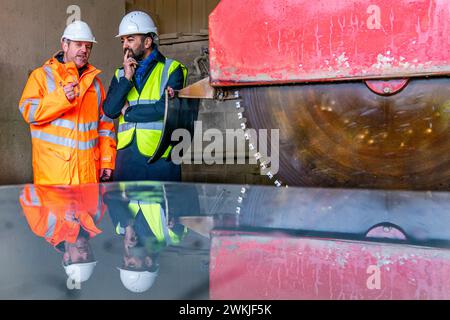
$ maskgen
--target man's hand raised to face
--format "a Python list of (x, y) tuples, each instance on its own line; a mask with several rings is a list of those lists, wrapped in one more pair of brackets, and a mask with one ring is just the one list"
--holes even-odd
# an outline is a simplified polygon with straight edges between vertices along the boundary
[(123, 64), (124, 68), (125, 78), (131, 81), (135, 73), (136, 69), (138, 65), (137, 61), (133, 58), (131, 57), (132, 53), (133, 52), (129, 49), (128, 48), (125, 52)]

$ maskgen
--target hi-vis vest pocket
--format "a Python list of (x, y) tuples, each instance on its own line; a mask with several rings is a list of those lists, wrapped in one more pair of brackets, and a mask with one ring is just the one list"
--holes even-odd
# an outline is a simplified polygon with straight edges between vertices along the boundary
[(66, 150), (57, 150), (52, 148), (48, 148), (49, 151), (56, 157), (60, 159), (65, 161), (69, 161), (71, 159), (71, 155), (70, 151)]
[(35, 181), (36, 184), (71, 184), (70, 165), (72, 156), (70, 150), (58, 150), (49, 146), (37, 146), (39, 145), (33, 147), (33, 165)]

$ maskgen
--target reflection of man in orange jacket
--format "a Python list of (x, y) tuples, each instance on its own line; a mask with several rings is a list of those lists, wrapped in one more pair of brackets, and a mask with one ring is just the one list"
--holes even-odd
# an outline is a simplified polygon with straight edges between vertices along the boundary
[(90, 183), (98, 183), (101, 177), (106, 180), (110, 177), (115, 164), (116, 146), (114, 124), (112, 120), (104, 115), (102, 106), (105, 96), (104, 89), (98, 77), (100, 71), (88, 63), (93, 44), (96, 42), (88, 25), (81, 21), (76, 21), (67, 27), (61, 40), (62, 50), (41, 67), (33, 71), (29, 78), (20, 101), (19, 109), (24, 119), (30, 126), (33, 149), (32, 153), (34, 177), (34, 184), (59, 185)]
[(23, 190), (20, 199), (21, 206), (31, 229), (37, 236), (42, 237), (63, 254), (63, 264), (67, 274), (70, 278), (76, 272), (74, 278), (78, 277), (79, 282), (86, 281), (91, 275), (96, 263), (88, 240), (103, 232), (95, 225), (102, 219), (105, 210), (102, 204), (98, 185), (71, 186), (63, 187), (27, 185)]

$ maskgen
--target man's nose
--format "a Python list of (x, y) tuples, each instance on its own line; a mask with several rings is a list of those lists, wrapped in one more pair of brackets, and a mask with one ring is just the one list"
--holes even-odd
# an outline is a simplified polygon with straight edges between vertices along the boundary
[(86, 261), (88, 258), (88, 253), (86, 252), (80, 252), (79, 255), (79, 259), (82, 261)]

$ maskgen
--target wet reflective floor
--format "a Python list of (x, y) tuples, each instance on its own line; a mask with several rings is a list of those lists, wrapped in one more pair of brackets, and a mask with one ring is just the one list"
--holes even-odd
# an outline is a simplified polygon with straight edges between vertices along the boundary
[[(369, 252), (374, 245), (378, 251), (370, 253), (382, 268), (386, 263), (385, 248), (396, 248), (408, 258), (411, 254), (427, 259), (427, 273), (444, 272), (437, 277), (448, 278), (446, 257), (450, 246), (450, 194), (442, 192), (423, 192), (290, 188), (279, 189), (270, 187), (139, 182), (65, 187), (31, 186), (0, 187), (0, 299), (171, 299), (308, 298), (304, 283), (311, 281), (313, 277), (290, 272), (299, 266), (310, 266), (310, 260), (292, 260), (290, 256), (309, 252), (309, 258), (315, 259), (314, 278), (321, 277), (320, 269), (337, 267), (333, 272), (344, 272), (350, 266), (341, 261), (350, 261), (356, 249), (345, 247), (342, 243), (363, 243), (364, 252)], [(405, 261), (391, 261), (389, 272), (402, 272)], [(367, 268), (361, 261), (369, 260), (361, 258), (351, 266), (360, 266), (364, 287)], [(303, 285), (303, 289), (291, 293), (293, 279)], [(431, 258), (422, 253), (424, 249), (438, 252)], [(270, 295), (260, 296), (262, 283)], [(316, 290), (314, 298), (330, 298)], [(278, 273), (276, 282), (271, 274), (275, 265)], [(289, 284), (289, 290), (281, 285), (283, 277)], [(438, 266), (433, 259), (438, 256), (443, 257)], [(307, 241), (323, 241), (321, 246)], [(364, 292), (365, 286), (360, 293), (362, 298), (367, 297)], [(323, 257), (325, 250), (334, 254)]]

